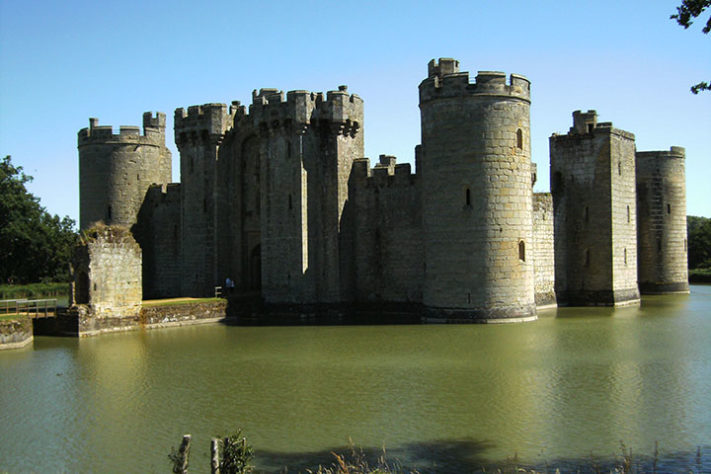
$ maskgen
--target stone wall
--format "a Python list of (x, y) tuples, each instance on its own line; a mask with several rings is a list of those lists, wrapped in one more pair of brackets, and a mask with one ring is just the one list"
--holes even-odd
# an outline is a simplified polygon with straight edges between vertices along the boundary
[(0, 350), (19, 348), (23, 347), (29, 344), (33, 341), (33, 331), (32, 320), (26, 316), (19, 316), (15, 319), (0, 319)]
[(71, 304), (85, 306), (88, 314), (94, 319), (109, 318), (129, 318), (137, 316), (140, 310), (142, 295), (142, 268), (141, 250), (128, 229), (117, 226), (97, 226), (86, 232), (83, 237), (83, 241), (75, 250), (72, 260)]
[(391, 303), (412, 304), (421, 304), (424, 269), (422, 230), (422, 214), (418, 176), (411, 173), (410, 164), (396, 164), (395, 157), (382, 155), (378, 164), (371, 170), (368, 158), (355, 161), (350, 183), (350, 196), (348, 202), (348, 211), (353, 217), (353, 237), (355, 301), (360, 304), (375, 305)]
[(226, 312), (226, 300), (216, 300), (218, 301), (196, 302), (183, 301), (172, 303), (164, 303), (154, 306), (145, 306), (141, 308), (139, 313), (129, 317), (115, 317), (109, 316), (97, 318), (83, 309), (74, 312), (71, 317), (77, 318), (78, 324), (78, 335), (82, 337), (114, 332), (143, 329), (151, 329), (189, 325), (211, 323), (224, 319)]
[(556, 305), (555, 284), (555, 253), (554, 248), (553, 201), (550, 193), (533, 193), (533, 248), (532, 255), (535, 273), (535, 299), (537, 307)]
[(78, 135), (80, 190), (80, 229), (86, 229), (101, 221), (107, 225), (120, 225), (129, 227), (135, 223), (148, 187), (153, 183), (163, 184), (171, 182), (171, 153), (165, 146), (165, 114), (159, 113), (154, 117), (150, 111), (143, 114), (143, 135), (138, 127), (121, 126), (118, 134), (114, 134), (111, 126), (98, 126), (98, 119), (90, 118), (90, 127), (80, 130)]
[(672, 147), (667, 151), (636, 152), (637, 174), (637, 196), (638, 218), (637, 234), (638, 242), (638, 275), (640, 290), (643, 294), (653, 294), (689, 291), (688, 280), (687, 227), (685, 189), (685, 150), (681, 147)]
[(139, 214), (137, 224), (132, 228), (132, 232), (141, 248), (143, 265), (142, 273), (143, 289), (143, 299), (167, 298), (181, 296), (181, 267), (180, 240), (181, 230), (180, 207), (181, 201), (180, 184), (170, 184), (168, 185), (154, 185), (149, 188)]

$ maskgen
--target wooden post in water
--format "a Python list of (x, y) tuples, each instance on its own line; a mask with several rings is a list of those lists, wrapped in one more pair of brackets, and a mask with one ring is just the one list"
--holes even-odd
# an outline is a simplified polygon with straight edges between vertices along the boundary
[(188, 464), (190, 448), (191, 440), (191, 435), (186, 433), (183, 437), (178, 453), (179, 459), (178, 463), (174, 467), (173, 472), (177, 474), (187, 474), (188, 470)]
[(219, 440), (216, 438), (212, 438), (210, 443), (211, 457), (211, 474), (220, 474), (219, 446)]

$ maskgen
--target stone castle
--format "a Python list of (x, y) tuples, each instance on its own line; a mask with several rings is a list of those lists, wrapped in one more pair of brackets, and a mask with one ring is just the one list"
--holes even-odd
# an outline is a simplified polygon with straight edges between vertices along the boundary
[(575, 112), (569, 133), (550, 137), (551, 193), (533, 193), (537, 172), (530, 153), (530, 81), (521, 75), (481, 71), (472, 82), (456, 60), (443, 58), (428, 64), (428, 76), (419, 85), (422, 143), (415, 147), (415, 169), (382, 154), (374, 167), (364, 155), (363, 100), (343, 86), (327, 93), (265, 89), (254, 91), (251, 106), (208, 104), (175, 110), (175, 141), (180, 153), (181, 183), (171, 183), (171, 154), (165, 146), (165, 114), (143, 114), (143, 134), (138, 127), (121, 127), (118, 135), (95, 119), (78, 134), (80, 181), (80, 227), (85, 231), (98, 223), (130, 229), (133, 239), (111, 237), (110, 229), (93, 234), (103, 243), (91, 246), (74, 263), (73, 302), (95, 304), (110, 300), (115, 308), (143, 299), (214, 295), (215, 288), (233, 280), (235, 293), (260, 295), (267, 310), (305, 312), (345, 308), (407, 310), (429, 321), (522, 321), (536, 319), (537, 308), (554, 305), (625, 305), (639, 302), (640, 293), (688, 292), (687, 273), (684, 148), (672, 147), (669, 151), (636, 152), (633, 134), (598, 121), (595, 111)]

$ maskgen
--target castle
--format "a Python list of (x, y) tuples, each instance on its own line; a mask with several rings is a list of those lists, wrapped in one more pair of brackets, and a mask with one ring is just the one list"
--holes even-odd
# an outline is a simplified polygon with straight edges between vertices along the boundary
[(418, 314), (428, 321), (468, 322), (533, 320), (541, 307), (555, 305), (621, 305), (638, 303), (641, 293), (688, 292), (687, 274), (684, 148), (672, 147), (669, 151), (636, 152), (633, 134), (598, 122), (595, 111), (573, 113), (573, 126), (566, 134), (550, 136), (551, 193), (533, 193), (537, 172), (530, 153), (530, 81), (521, 75), (482, 71), (472, 81), (456, 60), (443, 58), (428, 63), (428, 76), (419, 84), (422, 142), (415, 149), (415, 169), (383, 154), (372, 168), (363, 151), (363, 100), (342, 86), (328, 94), (270, 89), (254, 91), (251, 106), (211, 104), (175, 110), (175, 139), (180, 155), (181, 183), (171, 183), (171, 154), (165, 146), (165, 114), (143, 114), (143, 135), (137, 127), (122, 127), (117, 135), (94, 119), (78, 135), (80, 179), (80, 228), (86, 231), (98, 222), (130, 229), (137, 244), (110, 237), (74, 264), (73, 302), (82, 303), (142, 294), (143, 299), (213, 295), (216, 287), (234, 281), (235, 292), (259, 294), (267, 309), (307, 311), (335, 308), (397, 308)]

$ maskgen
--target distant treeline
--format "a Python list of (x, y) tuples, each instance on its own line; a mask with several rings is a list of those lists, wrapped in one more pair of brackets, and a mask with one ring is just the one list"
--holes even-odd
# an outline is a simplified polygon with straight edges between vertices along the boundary
[(711, 218), (692, 216), (687, 216), (688, 248), (689, 250), (688, 255), (689, 277), (690, 282), (706, 282), (711, 283)]

